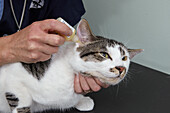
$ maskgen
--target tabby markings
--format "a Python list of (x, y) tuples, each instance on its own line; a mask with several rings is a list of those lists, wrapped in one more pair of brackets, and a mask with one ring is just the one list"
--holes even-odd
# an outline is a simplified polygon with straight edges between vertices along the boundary
[[(118, 42), (114, 40), (107, 39), (101, 36), (97, 36), (92, 38), (95, 38), (95, 41), (87, 43), (88, 44), (84, 44), (84, 45), (77, 48), (77, 51), (80, 52), (80, 58), (81, 58), (85, 61), (101, 62), (102, 61), (106, 60), (106, 58), (102, 57), (97, 53), (107, 53), (107, 46), (110, 47), (114, 47), (116, 45), (120, 45), (119, 49), (121, 53), (122, 56), (126, 55), (125, 54), (124, 48), (126, 48), (123, 44)], [(111, 56), (110, 59), (112, 60)]]
[(125, 51), (121, 48), (123, 47), (119, 47), (120, 52), (123, 57), (125, 55)]
[(50, 64), (51, 60), (52, 59), (42, 62), (32, 63), (28, 64), (26, 63), (22, 63), (23, 67), (31, 74), (34, 75), (32, 76), (39, 80), (44, 76), (45, 72), (48, 68)]
[(31, 113), (30, 108), (31, 107), (22, 107), (24, 108), (19, 108), (17, 109), (18, 113)]
[(18, 106), (19, 99), (13, 94), (9, 92), (6, 92), (5, 95), (9, 105), (12, 111), (14, 109)]

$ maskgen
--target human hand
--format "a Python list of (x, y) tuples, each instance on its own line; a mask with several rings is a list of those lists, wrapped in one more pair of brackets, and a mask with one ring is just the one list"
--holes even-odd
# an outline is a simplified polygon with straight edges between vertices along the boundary
[[(4, 50), (2, 51), (1, 52), (3, 57), (6, 58), (10, 56), (6, 62), (9, 63), (16, 62), (35, 63), (41, 61), (45, 61), (49, 59), (54, 52), (55, 54), (58, 50), (58, 46), (62, 45), (63, 44), (65, 40), (64, 37), (60, 36), (63, 35), (68, 36), (72, 34), (72, 31), (66, 25), (62, 23), (57, 20), (51, 19), (49, 19), (47, 20), (35, 22), (22, 30), (12, 35), (6, 37), (2, 37), (1, 40), (4, 38), (4, 44), (2, 43), (0, 43), (0, 50)], [(57, 33), (61, 35), (59, 35), (55, 34)]]
[(102, 87), (105, 88), (109, 87), (110, 86), (99, 81), (99, 79), (91, 77), (85, 77), (81, 75), (76, 75), (74, 81), (74, 89), (76, 93), (81, 94), (92, 92), (94, 91), (95, 92), (99, 91)]

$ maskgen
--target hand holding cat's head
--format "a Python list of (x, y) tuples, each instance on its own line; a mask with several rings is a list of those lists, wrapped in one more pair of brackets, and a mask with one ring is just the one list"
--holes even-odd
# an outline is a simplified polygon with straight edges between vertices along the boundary
[(129, 68), (130, 60), (137, 54), (143, 51), (142, 49), (129, 49), (121, 43), (114, 40), (105, 38), (100, 36), (94, 36), (92, 32), (87, 21), (83, 18), (79, 23), (77, 27), (77, 36), (79, 39), (81, 43), (77, 43), (75, 50), (76, 52), (74, 61), (73, 66), (75, 70), (79, 72), (85, 76), (93, 76), (98, 77), (101, 81), (102, 82), (114, 85), (118, 83), (122, 80), (123, 80), (126, 75)]

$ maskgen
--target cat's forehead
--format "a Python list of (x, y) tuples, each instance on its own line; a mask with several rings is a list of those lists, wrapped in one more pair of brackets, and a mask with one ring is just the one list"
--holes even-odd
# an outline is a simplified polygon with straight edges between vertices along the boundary
[[(126, 50), (128, 49), (121, 43), (114, 40), (105, 38), (100, 36), (98, 36), (95, 38), (97, 39), (83, 46), (77, 48), (77, 51), (81, 52), (83, 55), (83, 53), (94, 52), (101, 52), (108, 51), (108, 49), (109, 48), (115, 48), (120, 51), (122, 55), (124, 55)], [(109, 49), (109, 50), (113, 50), (111, 49)]]
[(118, 57), (127, 56), (128, 54), (127, 55), (128, 52), (126, 47), (121, 45), (116, 45), (112, 46), (107, 46), (107, 51), (112, 57), (117, 56)]

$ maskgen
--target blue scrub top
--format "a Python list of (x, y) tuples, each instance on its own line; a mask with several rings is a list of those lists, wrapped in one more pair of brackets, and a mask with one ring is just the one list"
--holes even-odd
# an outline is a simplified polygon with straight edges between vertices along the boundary
[[(58, 19), (56, 18), (61, 17), (65, 20), (71, 25), (74, 26), (81, 18), (81, 17), (85, 12), (84, 6), (83, 5), (82, 0), (27, 0), (26, 8), (25, 13), (23, 20), (23, 22), (21, 28), (22, 29), (34, 22), (46, 19)], [(0, 36), (4, 36), (2, 35), (7, 34), (9, 35), (15, 33), (18, 29), (12, 13), (9, 0), (0, 0)], [(12, 0), (15, 13), (15, 14), (19, 24), (20, 20), (23, 8), (24, 0)]]

